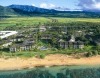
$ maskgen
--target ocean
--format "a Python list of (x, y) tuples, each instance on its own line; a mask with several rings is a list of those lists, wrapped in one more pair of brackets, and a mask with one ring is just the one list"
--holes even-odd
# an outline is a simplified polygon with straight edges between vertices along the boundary
[(61, 66), (47, 67), (38, 67), (31, 69), (16, 70), (11, 70), (13, 71), (9, 70), (11, 71), (0, 71), (0, 78), (100, 78), (100, 66), (99, 65), (91, 66), (86, 66), (82, 65), (84, 66)]

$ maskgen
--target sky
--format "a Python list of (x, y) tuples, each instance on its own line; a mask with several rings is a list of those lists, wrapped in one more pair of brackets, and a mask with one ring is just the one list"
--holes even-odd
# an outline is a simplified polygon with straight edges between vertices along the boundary
[(7, 6), (13, 4), (28, 5), (30, 5), (43, 8), (51, 9), (55, 9), (68, 10), (100, 10), (100, 0), (0, 0), (0, 5)]

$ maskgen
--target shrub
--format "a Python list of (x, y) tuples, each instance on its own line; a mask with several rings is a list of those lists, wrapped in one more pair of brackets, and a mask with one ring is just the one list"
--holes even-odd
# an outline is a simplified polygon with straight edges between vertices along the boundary
[(98, 51), (92, 51), (93, 56), (94, 55), (98, 55)]
[(33, 51), (36, 52), (39, 50), (35, 47)]
[(43, 58), (44, 60), (45, 56), (44, 54), (40, 54), (39, 56), (42, 60)]
[(90, 57), (93, 56), (92, 52), (88, 52), (86, 55), (86, 57)]
[(100, 51), (98, 51), (98, 55), (100, 55)]
[(57, 49), (56, 48), (52, 48), (52, 51), (57, 51)]

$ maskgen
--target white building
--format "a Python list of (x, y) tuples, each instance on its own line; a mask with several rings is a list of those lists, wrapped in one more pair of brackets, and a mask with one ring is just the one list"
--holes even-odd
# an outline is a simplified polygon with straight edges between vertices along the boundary
[(68, 42), (75, 42), (75, 38), (72, 34), (70, 41)]
[(13, 35), (15, 35), (19, 32), (15, 31), (0, 31), (0, 38), (3, 39)]
[(41, 31), (39, 32), (45, 32), (46, 31), (46, 27), (44, 26), (40, 26), (39, 30)]

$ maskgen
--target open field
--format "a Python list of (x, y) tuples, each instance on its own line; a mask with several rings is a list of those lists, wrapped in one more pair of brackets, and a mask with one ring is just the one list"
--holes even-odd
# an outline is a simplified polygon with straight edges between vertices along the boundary
[(58, 21), (56, 22), (63, 23), (68, 23), (81, 22), (85, 22), (96, 23), (100, 23), (100, 19), (98, 18), (92, 18), (94, 19), (90, 18), (63, 18), (49, 17), (50, 18), (44, 17), (17, 17), (19, 18), (16, 17), (14, 18), (9, 18), (1, 19), (0, 22), (0, 27), (3, 28), (1, 27), (14, 26), (31, 26), (44, 25), (42, 24), (46, 23), (50, 22), (49, 23), (51, 22), (52, 23), (54, 18), (56, 20)]
[(18, 18), (7, 18), (0, 20), (0, 25), (1, 27), (14, 26), (31, 26), (38, 25), (40, 22), (42, 24), (51, 20), (48, 19), (43, 17), (31, 17), (33, 18), (29, 17), (21, 17), (23, 18), (20, 17)]
[(67, 23), (72, 22), (93, 22), (91, 23), (96, 22), (94, 23), (99, 22), (100, 24), (100, 19), (98, 18), (57, 18), (55, 19), (59, 20), (59, 22)]

